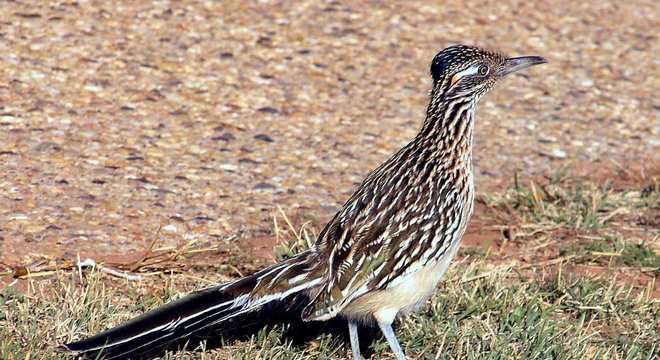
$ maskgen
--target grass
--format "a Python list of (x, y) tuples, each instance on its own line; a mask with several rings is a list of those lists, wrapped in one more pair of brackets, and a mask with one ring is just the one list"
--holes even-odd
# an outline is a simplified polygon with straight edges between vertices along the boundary
[(517, 215), (522, 223), (530, 223), (535, 226), (550, 225), (582, 230), (600, 229), (619, 219), (618, 215), (626, 215), (648, 211), (656, 214), (660, 209), (660, 185), (658, 177), (644, 178), (637, 188), (615, 189), (611, 181), (595, 182), (589, 181), (584, 178), (570, 176), (568, 170), (564, 169), (547, 178), (545, 182), (537, 182), (531, 181), (528, 186), (521, 186), (516, 179), (512, 188), (505, 192), (486, 195), (490, 206), (497, 207), (508, 210), (507, 215)]
[[(660, 301), (655, 280), (659, 276), (658, 231), (651, 220), (660, 208), (656, 178), (618, 189), (609, 183), (595, 183), (563, 174), (526, 186), (515, 186), (504, 192), (483, 196), (491, 228), (505, 230), (495, 249), (465, 248), (460, 261), (451, 269), (440, 289), (423, 311), (398, 323), (397, 334), (410, 358), (439, 359), (657, 359), (660, 352)], [(60, 271), (43, 280), (21, 280), (28, 290), (20, 291), (9, 285), (0, 292), (0, 359), (67, 359), (66, 355), (56, 352), (55, 345), (102, 330), (196, 288), (208, 286), (196, 277), (215, 281), (225, 281), (228, 275), (222, 272), (200, 274), (164, 273), (138, 281), (117, 280), (101, 272)], [(167, 353), (165, 359), (332, 359), (349, 357), (349, 347), (340, 337), (322, 333), (307, 342), (297, 343), (285, 335), (286, 325), (259, 331), (249, 339), (204, 352)], [(276, 218), (274, 232), (284, 243), (276, 251), (279, 257), (287, 257), (308, 246), (316, 233), (307, 225), (294, 224), (282, 213)], [(384, 340), (376, 337), (369, 347), (374, 359), (393, 358)]]

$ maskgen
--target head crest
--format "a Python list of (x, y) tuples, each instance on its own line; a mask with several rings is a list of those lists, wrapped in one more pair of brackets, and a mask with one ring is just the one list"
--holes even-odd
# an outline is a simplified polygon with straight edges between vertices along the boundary
[(444, 49), (435, 56), (431, 65), (431, 74), (434, 80), (437, 80), (446, 74), (462, 66), (466, 63), (481, 59), (492, 57), (501, 57), (500, 54), (472, 46), (464, 45), (454, 45)]

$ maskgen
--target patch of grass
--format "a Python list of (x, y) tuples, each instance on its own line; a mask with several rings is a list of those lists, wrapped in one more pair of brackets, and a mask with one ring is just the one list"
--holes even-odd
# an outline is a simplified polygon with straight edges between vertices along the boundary
[(630, 266), (639, 266), (656, 268), (660, 268), (660, 255), (658, 254), (646, 244), (642, 243), (628, 246), (622, 250), (622, 255), (621, 260), (623, 264)]
[(557, 173), (542, 182), (530, 181), (527, 186), (520, 185), (516, 177), (514, 186), (506, 192), (489, 194), (486, 198), (489, 206), (500, 209), (519, 218), (520, 223), (525, 224), (561, 226), (570, 229), (583, 229), (588, 230), (599, 229), (626, 215), (635, 214), (640, 215), (645, 212), (660, 208), (660, 194), (656, 186), (647, 186), (642, 189), (613, 189), (611, 182), (595, 183), (584, 178), (572, 177), (565, 170)]
[[(506, 239), (499, 250), (473, 247), (462, 254), (470, 256), (452, 268), (441, 288), (422, 312), (402, 320), (396, 327), (397, 335), (410, 358), (431, 359), (656, 359), (660, 351), (660, 305), (654, 280), (660, 267), (654, 214), (659, 208), (658, 186), (646, 186), (641, 189), (623, 189), (569, 177), (561, 172), (542, 185), (532, 183), (527, 187), (517, 186), (507, 191), (486, 196), (487, 205), (503, 214), (498, 225), (503, 229), (515, 228), (515, 252), (506, 252)], [(57, 272), (55, 277), (39, 281), (27, 280), (27, 291), (19, 292), (10, 287), (0, 291), (0, 359), (66, 359), (71, 357), (56, 351), (57, 345), (101, 331), (208, 283), (200, 280), (223, 282), (227, 274), (199, 273), (192, 272), (148, 277), (141, 281), (130, 282), (94, 272), (82, 275), (70, 270)], [(163, 359), (333, 359), (350, 357), (350, 347), (337, 336), (322, 335), (301, 344), (291, 342), (285, 325), (259, 331), (246, 341), (230, 343), (221, 348), (166, 354)], [(281, 211), (273, 222), (280, 245), (276, 249), (278, 259), (283, 259), (305, 250), (313, 243), (317, 232), (306, 224), (296, 224)], [(370, 346), (373, 359), (392, 359), (392, 355), (385, 341), (378, 337)], [(636, 275), (647, 280), (641, 285), (634, 281)], [(599, 272), (589, 272), (583, 269), (598, 268)], [(582, 271), (569, 271), (583, 265)]]
[(562, 245), (560, 255), (576, 254), (582, 256), (582, 261), (603, 262), (607, 263), (611, 262), (615, 265), (632, 267), (651, 268), (660, 270), (660, 256), (648, 243), (644, 242), (635, 243), (630, 241), (627, 241), (621, 237), (606, 237), (597, 241), (577, 241)]
[(316, 238), (316, 234), (315, 229), (310, 229), (309, 222), (306, 222), (299, 226), (294, 225), (293, 221), (285, 214), (281, 208), (278, 208), (278, 214), (273, 217), (274, 231), (279, 243), (275, 248), (276, 259), (279, 261), (292, 257), (312, 247)]
[(531, 182), (526, 186), (521, 185), (517, 178), (513, 187), (503, 192), (488, 194), (483, 197), (486, 206), (506, 231), (506, 238), (514, 243), (519, 250), (517, 257), (523, 257), (528, 262), (540, 262), (556, 256), (571, 258), (573, 262), (592, 267), (584, 271), (603, 271), (616, 272), (619, 267), (625, 270), (629, 279), (637, 276), (647, 279), (657, 275), (660, 270), (660, 229), (656, 226), (660, 213), (659, 177), (651, 174), (626, 175), (632, 179), (614, 186), (612, 181), (594, 182), (584, 177), (576, 177), (563, 170), (541, 181)]
[[(647, 292), (638, 292), (612, 281), (591, 280), (579, 277), (567, 278), (555, 277), (549, 280), (524, 280), (513, 271), (502, 272), (472, 281), (462, 282), (458, 276), (468, 270), (474, 274), (486, 272), (491, 268), (487, 263), (473, 263), (453, 270), (446, 283), (423, 312), (403, 320), (397, 327), (397, 333), (410, 358), (427, 359), (499, 359), (512, 357), (527, 359), (651, 359), (658, 352), (660, 301)], [(8, 317), (0, 322), (0, 359), (66, 359), (66, 355), (56, 352), (54, 346), (85, 334), (91, 334), (136, 315), (148, 307), (156, 307), (171, 298), (167, 289), (155, 291), (144, 284), (133, 285), (140, 294), (142, 305), (129, 300), (121, 289), (111, 289), (104, 285), (101, 274), (94, 273), (87, 276), (86, 287), (76, 286), (64, 277), (34, 284), (34, 291), (0, 306)], [(200, 352), (169, 353), (165, 359), (326, 359), (349, 358), (349, 346), (332, 336), (324, 335), (302, 345), (294, 345), (282, 337), (283, 325), (273, 329), (260, 331), (247, 341), (230, 344), (224, 348)], [(383, 359), (392, 358), (387, 345), (382, 339), (378, 339), (372, 344), (373, 358)], [(178, 289), (187, 281), (176, 274), (171, 280)]]

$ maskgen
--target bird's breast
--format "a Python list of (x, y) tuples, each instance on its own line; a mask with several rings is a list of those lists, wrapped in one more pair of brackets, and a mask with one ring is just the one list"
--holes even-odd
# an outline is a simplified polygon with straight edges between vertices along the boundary
[(397, 316), (404, 316), (419, 309), (433, 294), (442, 278), (446, 272), (458, 248), (458, 244), (454, 244), (448, 250), (445, 256), (435, 262), (423, 265), (419, 264), (418, 270), (410, 273), (397, 280), (396, 283), (382, 290), (373, 291), (363, 295), (351, 303), (342, 311), (343, 315), (349, 318), (364, 319), (367, 314), (373, 315), (377, 320), (386, 322)]

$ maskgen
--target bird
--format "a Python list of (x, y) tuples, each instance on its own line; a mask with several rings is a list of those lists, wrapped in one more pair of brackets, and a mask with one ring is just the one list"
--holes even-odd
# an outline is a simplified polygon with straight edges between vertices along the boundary
[(473, 46), (457, 44), (443, 49), (434, 56), (430, 68), (432, 86), (424, 120), (416, 136), (390, 158), (367, 175), (354, 193), (327, 224), (309, 249), (246, 277), (200, 290), (87, 339), (63, 345), (64, 349), (88, 358), (123, 359), (138, 358), (142, 352), (186, 339), (212, 328), (238, 329), (249, 315), (267, 309), (290, 312), (304, 321), (325, 321), (338, 318), (347, 323), (352, 357), (356, 360), (362, 359), (358, 331), (361, 326), (379, 328), (397, 360), (406, 359), (392, 326), (394, 321), (420, 309), (433, 294), (456, 254), (474, 209), (475, 187), (472, 155), (476, 108), (480, 99), (507, 75), (548, 61), (540, 56), (507, 57), (501, 52)]

